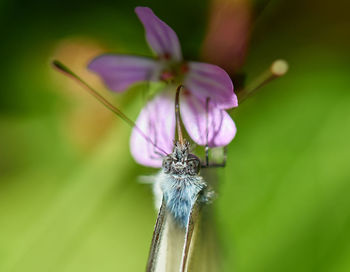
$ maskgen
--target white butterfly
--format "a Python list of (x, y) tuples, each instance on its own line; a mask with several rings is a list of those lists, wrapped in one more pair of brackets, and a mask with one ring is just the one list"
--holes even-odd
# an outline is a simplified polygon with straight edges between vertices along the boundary
[[(182, 86), (178, 86), (176, 94), (175, 107), (178, 139), (174, 144), (173, 152), (163, 157), (163, 162), (161, 171), (155, 176), (154, 185), (154, 191), (157, 192), (158, 199), (159, 212), (154, 231), (146, 270), (147, 272), (162, 271), (187, 271), (190, 265), (190, 261), (195, 252), (194, 247), (195, 241), (199, 240), (197, 236), (205, 234), (206, 241), (210, 241), (213, 236), (211, 229), (204, 228), (205, 231), (200, 234), (197, 230), (200, 216), (200, 212), (204, 206), (210, 202), (214, 194), (200, 174), (201, 164), (200, 159), (190, 152), (190, 146), (188, 142), (183, 139), (180, 122), (179, 107), (179, 94)], [(115, 107), (84, 81), (60, 62), (54, 61), (54, 66), (74, 79), (85, 86), (90, 93), (105, 106), (133, 127), (135, 123), (122, 113), (119, 109)], [(202, 257), (209, 261), (207, 257), (215, 255), (215, 247), (212, 246), (210, 255), (203, 247), (195, 253), (201, 253)], [(214, 271), (212, 267), (205, 265), (197, 271)], [(148, 136), (140, 131), (140, 134), (148, 141), (157, 147)], [(207, 157), (206, 164), (201, 166), (208, 167), (208, 147), (206, 150)], [(211, 165), (215, 167), (222, 165)], [(218, 268), (214, 263), (213, 267)]]

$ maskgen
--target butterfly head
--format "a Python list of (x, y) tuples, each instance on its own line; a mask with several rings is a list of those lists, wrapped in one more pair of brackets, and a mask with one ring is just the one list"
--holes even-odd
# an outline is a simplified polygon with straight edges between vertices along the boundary
[(182, 144), (177, 140), (175, 143), (173, 152), (165, 157), (164, 157), (163, 161), (163, 165), (162, 167), (164, 172), (168, 174), (185, 175), (189, 175), (193, 176), (198, 174), (200, 170), (200, 161), (198, 157), (190, 153), (190, 144), (186, 141)]

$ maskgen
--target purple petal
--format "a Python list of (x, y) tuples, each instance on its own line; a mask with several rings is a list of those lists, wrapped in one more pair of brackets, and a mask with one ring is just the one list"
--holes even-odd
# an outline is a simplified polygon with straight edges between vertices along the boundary
[(117, 92), (121, 92), (125, 90), (129, 87), (134, 83), (147, 80), (157, 80), (159, 68), (159, 64), (154, 60), (148, 58), (124, 55), (101, 55), (94, 59), (89, 63), (88, 68), (96, 73), (101, 76), (108, 88), (112, 90)]
[[(209, 103), (208, 114), (206, 111), (206, 103), (199, 100), (194, 96), (190, 94), (185, 94), (181, 96), (180, 108), (182, 121), (190, 137), (199, 145), (206, 145), (206, 136), (208, 131), (208, 143), (209, 147), (225, 146), (231, 142), (236, 133), (236, 127), (233, 121), (226, 111), (218, 108), (213, 103)], [(207, 115), (208, 117), (208, 123), (207, 120)]]
[(195, 62), (189, 62), (188, 65), (189, 71), (184, 83), (187, 89), (188, 89), (198, 98), (203, 101), (206, 101), (206, 98), (209, 97), (211, 102), (217, 105), (221, 109), (227, 109), (239, 106), (238, 103), (237, 97), (234, 92), (233, 84), (228, 74), (221, 68), (215, 65), (203, 63)]
[(135, 11), (140, 20), (144, 26), (146, 34), (146, 38), (148, 43), (151, 48), (159, 57), (168, 59), (169, 58), (173, 60), (180, 61), (182, 58), (181, 47), (177, 36), (173, 29), (172, 29), (164, 22), (157, 17), (150, 8), (146, 7), (136, 7)]
[[(174, 94), (164, 90), (160, 95), (158, 95), (143, 108), (137, 119), (136, 124), (141, 131), (151, 139), (151, 141), (147, 140), (141, 135), (137, 129), (133, 129), (130, 141), (131, 154), (138, 163), (147, 166), (160, 168), (162, 164), (162, 157), (172, 152), (173, 142), (175, 135), (175, 121), (174, 98)], [(162, 149), (165, 152), (161, 152)], [(158, 147), (157, 149), (154, 144)]]

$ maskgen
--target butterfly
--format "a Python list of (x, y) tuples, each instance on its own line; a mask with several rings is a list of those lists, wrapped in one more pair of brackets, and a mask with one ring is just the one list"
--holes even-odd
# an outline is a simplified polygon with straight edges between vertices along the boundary
[[(220, 164), (209, 164), (208, 157), (208, 153), (206, 153), (206, 163), (202, 164), (200, 159), (195, 155), (191, 153), (191, 148), (189, 142), (183, 138), (180, 121), (179, 106), (179, 96), (182, 86), (179, 86), (176, 91), (175, 108), (177, 136), (172, 153), (163, 158), (162, 169), (155, 179), (154, 186), (159, 188), (161, 193), (162, 198), (158, 216), (154, 232), (146, 271), (186, 271), (189, 265), (191, 245), (194, 244), (193, 239), (201, 208), (211, 202), (214, 196), (214, 192), (200, 174), (201, 167), (218, 167)], [(167, 252), (165, 259), (159, 252)]]
[[(195, 155), (191, 151), (190, 143), (183, 137), (181, 127), (179, 96), (181, 90), (184, 86), (179, 86), (176, 91), (175, 107), (177, 138), (174, 142), (173, 151), (169, 154), (164, 154), (164, 151), (155, 144), (150, 137), (137, 127), (135, 123), (120, 110), (114, 106), (77, 75), (59, 61), (54, 61), (53, 64), (58, 70), (68, 75), (87, 88), (85, 89), (105, 106), (131, 126), (136, 128), (142, 137), (147, 141), (152, 144), (159, 153), (163, 152), (162, 167), (160, 171), (155, 177), (153, 185), (155, 191), (160, 191), (161, 200), (150, 249), (146, 270), (147, 272), (160, 271), (187, 271), (189, 266), (189, 262), (194, 246), (196, 224), (199, 220), (200, 212), (202, 208), (211, 202), (214, 196), (214, 192), (200, 174), (200, 168), (204, 168), (224, 166), (220, 164), (209, 164), (208, 153), (208, 144), (206, 147), (206, 159), (204, 163)], [(207, 100), (207, 108), (209, 104), (209, 100)]]

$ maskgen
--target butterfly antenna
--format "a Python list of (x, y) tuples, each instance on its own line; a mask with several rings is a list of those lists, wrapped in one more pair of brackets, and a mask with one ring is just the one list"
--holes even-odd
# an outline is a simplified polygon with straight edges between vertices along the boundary
[(183, 87), (184, 89), (184, 86), (183, 85), (179, 85), (177, 88), (176, 92), (175, 105), (175, 112), (176, 120), (177, 134), (179, 143), (182, 145), (184, 144), (184, 141), (181, 126), (180, 108), (179, 99), (180, 92)]
[(113, 105), (100, 94), (92, 87), (80, 77), (72, 71), (66, 66), (58, 60), (54, 60), (52, 63), (54, 67), (58, 69), (61, 72), (69, 76), (85, 87), (86, 90), (102, 104), (108, 109), (118, 116), (130, 126), (135, 128), (145, 140), (149, 142), (159, 150), (165, 154), (167, 154), (166, 152), (157, 146), (136, 124), (119, 109)]

